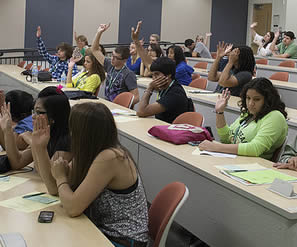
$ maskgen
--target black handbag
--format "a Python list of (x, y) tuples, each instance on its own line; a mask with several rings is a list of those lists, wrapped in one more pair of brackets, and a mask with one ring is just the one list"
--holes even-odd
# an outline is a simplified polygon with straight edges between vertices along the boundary
[(76, 91), (64, 91), (64, 93), (68, 98), (73, 100), (84, 99), (97, 99), (97, 97), (90, 92), (78, 90), (74, 90)]
[[(39, 71), (38, 74), (38, 81), (42, 82), (43, 81), (50, 81), (52, 80), (52, 76), (50, 72), (46, 71)], [(20, 73), (23, 75), (27, 75), (26, 80), (30, 82), (32, 81), (32, 70), (26, 70)]]
[(5, 173), (11, 170), (11, 166), (7, 155), (0, 155), (0, 174), (3, 173)]

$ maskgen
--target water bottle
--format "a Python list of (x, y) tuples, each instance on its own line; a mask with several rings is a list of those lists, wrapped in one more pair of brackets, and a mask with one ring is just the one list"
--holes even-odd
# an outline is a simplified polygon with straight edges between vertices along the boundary
[(64, 70), (61, 76), (61, 84), (66, 84), (67, 80), (67, 77), (65, 72)]
[(32, 72), (32, 83), (37, 83), (38, 81), (38, 68), (36, 64), (36, 62), (33, 63)]

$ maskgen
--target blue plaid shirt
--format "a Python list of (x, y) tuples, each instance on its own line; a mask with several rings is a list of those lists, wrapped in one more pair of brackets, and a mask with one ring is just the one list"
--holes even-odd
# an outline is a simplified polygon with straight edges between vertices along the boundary
[[(49, 63), (51, 65), (50, 70), (51, 73), (53, 78), (58, 80), (59, 81), (60, 81), (62, 73), (65, 71), (66, 76), (67, 76), (68, 70), (68, 61), (66, 60), (60, 60), (59, 57), (55, 56), (56, 55), (51, 55), (48, 53), (44, 43), (40, 36), (37, 40), (39, 54), (43, 56)], [(78, 73), (78, 70), (76, 64), (75, 64), (72, 71), (72, 76), (73, 76)]]

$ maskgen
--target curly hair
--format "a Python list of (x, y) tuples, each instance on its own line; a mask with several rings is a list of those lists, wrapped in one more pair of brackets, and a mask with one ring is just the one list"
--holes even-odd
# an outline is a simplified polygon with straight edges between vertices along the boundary
[(281, 99), (279, 94), (277, 90), (273, 85), (271, 81), (266, 78), (262, 77), (258, 78), (256, 78), (252, 80), (244, 86), (242, 90), (240, 95), (241, 99), (238, 103), (240, 107), (241, 114), (244, 115), (248, 112), (248, 118), (252, 116), (249, 114), (246, 102), (246, 96), (247, 92), (250, 88), (255, 90), (264, 97), (264, 105), (263, 105), (261, 110), (257, 114), (255, 118), (256, 122), (262, 118), (270, 112), (274, 110), (278, 110), (279, 111), (283, 114), (286, 119), (287, 117), (287, 112), (285, 111), (285, 107), (286, 107), (284, 103)]
[(65, 55), (67, 60), (71, 58), (73, 53), (73, 46), (70, 45), (70, 44), (64, 42), (60, 43), (58, 46), (57, 44), (56, 50), (58, 51), (60, 49), (65, 52)]
[(255, 60), (252, 49), (249, 47), (245, 45), (240, 45), (238, 46), (233, 46), (233, 49), (238, 48), (240, 51), (238, 62), (239, 64), (238, 71), (248, 71), (254, 74), (255, 62)]
[(176, 65), (177, 65), (183, 61), (185, 61), (185, 57), (182, 49), (180, 46), (173, 45), (169, 47), (168, 48), (166, 52), (167, 57), (169, 53), (170, 48), (171, 49), (172, 49), (174, 53), (174, 59), (176, 63)]

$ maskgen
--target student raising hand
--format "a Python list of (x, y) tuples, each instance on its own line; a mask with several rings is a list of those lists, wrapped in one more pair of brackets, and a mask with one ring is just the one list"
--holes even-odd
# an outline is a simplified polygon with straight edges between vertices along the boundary
[(111, 23), (107, 24), (100, 24), (99, 28), (98, 28), (97, 32), (104, 32), (109, 29), (109, 28), (111, 24)]
[(6, 104), (5, 104), (1, 107), (0, 120), (0, 125), (2, 130), (4, 131), (8, 130), (12, 128), (12, 120), (10, 110), (10, 103)]
[(50, 139), (50, 126), (49, 126), (47, 117), (44, 115), (37, 115), (34, 120), (33, 123), (33, 127), (32, 141), (32, 145), (41, 148), (47, 148), (48, 143)]
[(39, 26), (37, 27), (36, 36), (37, 38), (41, 37), (41, 27)]
[(138, 21), (136, 29), (136, 31), (134, 27), (131, 28), (131, 37), (134, 42), (138, 42), (139, 40), (139, 34), (142, 23), (142, 21)]

